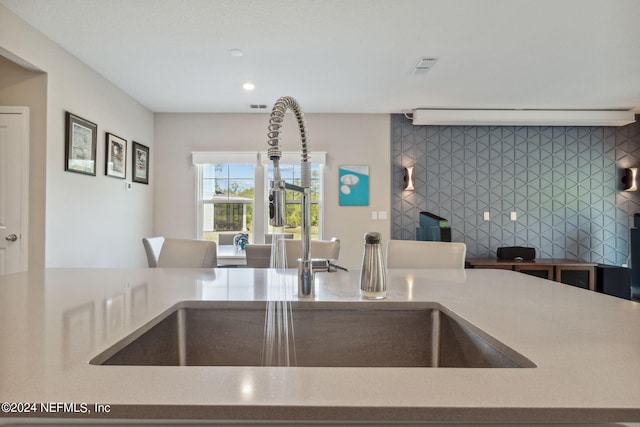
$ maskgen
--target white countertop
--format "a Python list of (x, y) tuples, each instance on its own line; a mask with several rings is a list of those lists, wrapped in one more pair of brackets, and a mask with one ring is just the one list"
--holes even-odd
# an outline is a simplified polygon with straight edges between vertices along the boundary
[[(190, 300), (266, 300), (268, 270), (223, 268), (212, 270), (167, 269), (58, 269), (0, 277), (0, 402), (33, 403), (50, 402), (75, 403), (77, 412), (44, 413), (40, 410), (24, 416), (139, 418), (262, 420), (517, 422), (640, 422), (640, 304), (505, 270), (391, 270), (387, 302), (419, 301), (438, 302), (533, 361), (538, 367), (523, 369), (411, 368), (368, 368), (93, 366), (87, 361), (178, 302)], [(318, 273), (316, 299), (322, 301), (359, 301), (358, 272)], [(94, 403), (108, 405), (110, 413), (95, 413)], [(295, 289), (295, 270), (289, 270), (290, 289)], [(0, 414), (0, 424), (11, 420)], [(91, 413), (83, 414), (85, 403)]]

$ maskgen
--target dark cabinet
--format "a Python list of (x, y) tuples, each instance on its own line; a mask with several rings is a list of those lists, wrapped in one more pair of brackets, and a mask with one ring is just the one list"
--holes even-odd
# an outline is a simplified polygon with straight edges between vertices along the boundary
[(631, 299), (632, 295), (631, 288), (631, 277), (632, 279), (631, 269), (617, 266), (599, 264), (597, 267), (597, 291), (610, 295), (626, 299)]
[(585, 262), (562, 259), (544, 259), (526, 260), (522, 261), (514, 260), (480, 259), (466, 259), (466, 265), (470, 268), (508, 269), (535, 276), (595, 291), (596, 273), (596, 263)]

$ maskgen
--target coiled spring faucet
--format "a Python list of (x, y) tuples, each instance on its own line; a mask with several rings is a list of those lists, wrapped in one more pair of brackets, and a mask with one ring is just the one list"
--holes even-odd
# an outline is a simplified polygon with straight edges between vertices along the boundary
[[(298, 260), (298, 297), (314, 297), (314, 271), (335, 271), (335, 266), (326, 259), (324, 263), (312, 262), (310, 250), (310, 193), (311, 169), (309, 160), (307, 130), (304, 116), (298, 103), (293, 97), (285, 96), (277, 100), (271, 112), (268, 129), (268, 155), (273, 164), (273, 178), (269, 195), (269, 213), (271, 226), (280, 227), (284, 226), (285, 208), (285, 190), (292, 190), (302, 194), (302, 220), (301, 229), (302, 258)], [(285, 114), (288, 109), (292, 111), (298, 123), (301, 141), (301, 186), (286, 183), (281, 177), (279, 163), (282, 154), (279, 146), (281, 129)]]

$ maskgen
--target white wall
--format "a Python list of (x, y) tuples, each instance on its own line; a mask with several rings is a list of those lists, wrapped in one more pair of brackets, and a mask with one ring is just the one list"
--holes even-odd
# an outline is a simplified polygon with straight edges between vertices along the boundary
[(7, 106), (24, 106), (29, 107), (30, 126), (29, 168), (28, 249), (28, 263), (29, 269), (40, 269), (44, 268), (45, 252), (44, 236), (45, 232), (46, 169), (46, 111), (47, 77), (46, 73), (33, 72), (5, 58), (0, 55), (0, 105)]
[[(48, 84), (46, 122), (46, 198), (45, 247), (46, 267), (133, 267), (147, 265), (140, 237), (155, 234), (179, 237), (195, 237), (195, 170), (190, 161), (191, 151), (223, 150), (233, 151), (266, 149), (267, 114), (159, 114), (155, 115), (61, 48), (46, 38), (0, 4), (0, 53), (17, 62), (47, 73)], [(328, 151), (325, 180), (325, 238), (336, 236), (342, 240), (341, 262), (349, 268), (359, 268), (364, 232), (380, 231), (386, 240), (390, 235), (390, 221), (371, 221), (371, 211), (385, 211), (390, 216), (390, 119), (388, 115), (309, 114), (307, 118), (312, 151)], [(111, 132), (128, 140), (129, 165), (133, 140), (149, 146), (151, 166), (150, 185), (133, 184), (133, 191), (125, 191), (124, 181), (104, 176), (105, 132)], [(72, 112), (98, 124), (97, 177), (64, 172), (64, 111)], [(365, 164), (370, 165), (371, 179), (370, 207), (338, 207), (337, 179), (338, 165)], [(286, 151), (299, 150), (297, 127), (292, 119), (284, 128), (282, 148)], [(132, 173), (128, 167), (127, 181)]]
[[(385, 211), (390, 219), (390, 116), (386, 115), (344, 114), (307, 114), (306, 118), (311, 151), (324, 151), (328, 153), (325, 171), (325, 183), (324, 238), (337, 237), (341, 240), (340, 262), (349, 268), (355, 269), (360, 268), (364, 233), (368, 231), (380, 231), (386, 241), (390, 236), (390, 220), (371, 220), (371, 211)], [(196, 223), (195, 200), (195, 168), (191, 163), (191, 151), (264, 151), (268, 148), (266, 134), (269, 114), (175, 114), (161, 113), (155, 115), (155, 201), (154, 234), (176, 237), (195, 237)], [(347, 164), (370, 165), (370, 207), (343, 207), (338, 205), (338, 166)], [(297, 126), (291, 114), (284, 124), (281, 145), (282, 151), (298, 151), (300, 146)], [(304, 100), (299, 100), (304, 110)]]
[[(104, 176), (105, 146), (105, 132), (111, 132), (128, 140), (127, 181), (131, 178), (130, 164), (132, 139), (151, 147), (151, 161), (154, 153), (153, 114), (126, 94), (37, 31), (0, 4), (0, 52), (11, 59), (16, 59), (48, 74), (46, 149), (46, 204), (45, 237), (45, 263), (47, 267), (123, 267), (146, 266), (146, 260), (140, 239), (152, 231), (153, 168), (151, 172), (151, 185), (134, 184), (132, 191), (125, 191), (124, 180)], [(97, 173), (94, 177), (64, 171), (64, 157), (65, 111), (69, 111), (98, 124)]]

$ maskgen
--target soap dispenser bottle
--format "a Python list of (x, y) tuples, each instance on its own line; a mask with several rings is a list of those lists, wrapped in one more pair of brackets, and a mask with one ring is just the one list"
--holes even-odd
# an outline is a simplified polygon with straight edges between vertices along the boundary
[(386, 297), (386, 268), (382, 253), (381, 243), (381, 234), (377, 232), (367, 232), (364, 237), (365, 241), (360, 278), (360, 292), (362, 297), (368, 299), (382, 299)]

